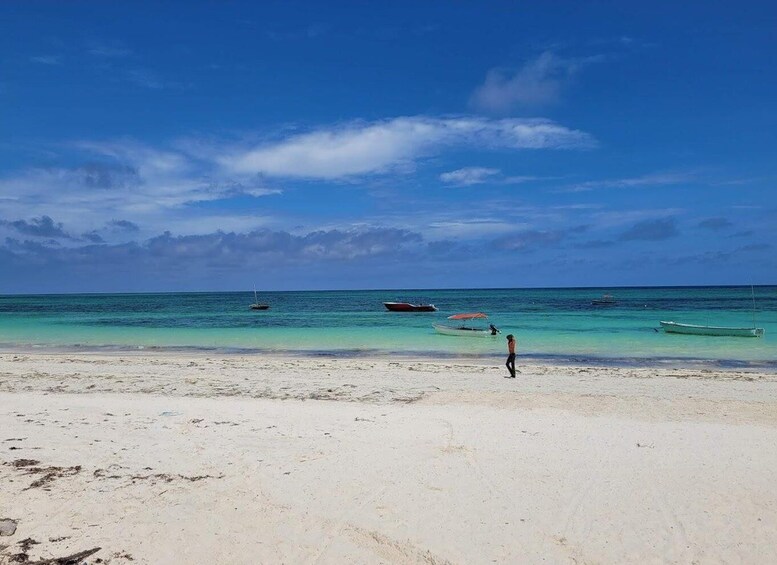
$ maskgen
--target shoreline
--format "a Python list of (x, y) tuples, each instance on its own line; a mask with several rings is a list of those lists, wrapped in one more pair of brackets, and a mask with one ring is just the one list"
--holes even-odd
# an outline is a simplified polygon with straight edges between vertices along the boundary
[(495, 562), (611, 563), (664, 562), (777, 562), (777, 497), (772, 476), (777, 460), (777, 373), (747, 369), (588, 367), (518, 363), (518, 379), (505, 379), (501, 361), (352, 359), (198, 354), (34, 354), (0, 353), (0, 521), (13, 520), (15, 533), (0, 536), (0, 564), (9, 565), (22, 553), (30, 562), (100, 548), (93, 556), (108, 565), (213, 563), (239, 565), (261, 562), (441, 564)]
[[(439, 360), (449, 362), (493, 363), (507, 356), (504, 352), (463, 354), (447, 351), (397, 351), (373, 349), (351, 349), (317, 350), (306, 349), (292, 350), (190, 346), (132, 346), (110, 345), (64, 346), (50, 345), (12, 345), (0, 343), (0, 355), (22, 354), (27, 355), (91, 355), (118, 356), (210, 356), (271, 358), (344, 359), (423, 361)], [(703, 358), (697, 357), (663, 357), (659, 356), (643, 357), (605, 357), (574, 353), (570, 354), (548, 354), (523, 352), (518, 354), (518, 359), (534, 364), (555, 367), (572, 366), (576, 367), (655, 368), (709, 368), (719, 370), (757, 370), (777, 373), (777, 359), (755, 360)]]

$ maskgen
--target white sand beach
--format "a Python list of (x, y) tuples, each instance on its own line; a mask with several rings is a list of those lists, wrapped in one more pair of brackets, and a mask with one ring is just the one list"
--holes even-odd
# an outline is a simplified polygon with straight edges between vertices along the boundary
[(520, 364), (521, 373), (513, 381), (499, 362), (307, 358), (189, 354), (44, 354), (0, 353), (0, 535), (0, 563), (33, 562), (101, 548), (86, 559), (87, 563), (136, 564), (384, 563), (777, 563), (777, 375), (771, 372), (690, 368), (602, 368)]

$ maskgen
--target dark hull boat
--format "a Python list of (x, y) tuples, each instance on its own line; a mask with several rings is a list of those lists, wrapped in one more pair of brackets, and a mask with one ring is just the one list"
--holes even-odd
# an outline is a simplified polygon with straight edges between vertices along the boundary
[(254, 303), (249, 305), (250, 310), (267, 310), (269, 309), (269, 305), (264, 303), (259, 303), (258, 300), (258, 296), (255, 288), (254, 291), (255, 297), (255, 301)]
[(390, 311), (401, 312), (433, 312), (438, 309), (432, 304), (414, 304), (402, 302), (384, 302), (384, 306)]

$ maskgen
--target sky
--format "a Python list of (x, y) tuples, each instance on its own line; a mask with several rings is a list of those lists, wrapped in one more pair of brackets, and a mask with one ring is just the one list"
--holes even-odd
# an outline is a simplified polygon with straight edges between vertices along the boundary
[(8, 1), (0, 3), (0, 293), (340, 289), (777, 284), (777, 5), (772, 2), (409, 2), (101, 2)]

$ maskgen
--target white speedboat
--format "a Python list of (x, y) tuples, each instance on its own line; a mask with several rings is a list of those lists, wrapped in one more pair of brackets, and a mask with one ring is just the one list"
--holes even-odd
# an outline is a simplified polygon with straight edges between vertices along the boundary
[(434, 328), (437, 332), (445, 335), (473, 337), (489, 337), (497, 335), (499, 331), (492, 323), (487, 327), (477, 327), (472, 325), (472, 320), (485, 320), (489, 317), (483, 313), (462, 313), (449, 316), (447, 320), (452, 320), (458, 323), (453, 324), (432, 324)]
[(738, 327), (710, 326), (686, 324), (679, 323), (672, 321), (659, 321), (661, 327), (668, 333), (673, 333), (693, 335), (720, 336), (745, 337), (762, 337), (764, 334), (764, 328), (748, 327)]

